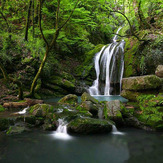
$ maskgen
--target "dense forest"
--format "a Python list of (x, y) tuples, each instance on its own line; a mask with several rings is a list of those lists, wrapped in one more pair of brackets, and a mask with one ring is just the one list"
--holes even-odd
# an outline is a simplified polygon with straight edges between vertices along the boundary
[(86, 85), (91, 85), (94, 77), (92, 61), (95, 53), (103, 46), (111, 42), (111, 40), (119, 27), (123, 27), (118, 36), (126, 41), (125, 67), (125, 71), (124, 75), (127, 77), (136, 75), (149, 74), (153, 74), (157, 65), (161, 64), (163, 59), (162, 50), (162, 7), (163, 5), (161, 0), (117, 0), (113, 1), (99, 0), (78, 0), (74, 1), (70, 0), (1, 0), (0, 5), (0, 67), (1, 71), (0, 74), (1, 84), (5, 82), (8, 85), (3, 87), (0, 94), (1, 98), (6, 94), (11, 95), (19, 94), (19, 99), (23, 99), (24, 96), (39, 97), (44, 93), (44, 95), (61, 96), (70, 92), (80, 94), (81, 80), (85, 80)]

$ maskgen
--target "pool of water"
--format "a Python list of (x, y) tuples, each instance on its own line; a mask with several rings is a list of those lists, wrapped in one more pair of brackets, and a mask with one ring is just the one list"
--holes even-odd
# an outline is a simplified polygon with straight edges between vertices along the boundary
[(136, 129), (129, 128), (125, 128), (120, 130), (126, 134), (122, 135), (117, 135), (109, 134), (103, 135), (81, 136), (77, 135), (73, 136), (69, 139), (59, 139), (53, 136), (53, 132), (45, 132), (37, 131), (29, 133), (25, 133), (20, 135), (6, 136), (0, 133), (0, 162), (5, 163), (121, 163), (125, 162), (138, 163), (159, 163), (163, 162), (163, 133), (151, 133)]
[[(125, 103), (129, 101), (121, 96), (117, 95), (114, 95), (109, 96), (101, 95), (103, 96), (99, 95), (97, 96), (92, 96), (99, 101), (109, 101), (116, 100), (120, 100), (120, 101)], [(56, 103), (62, 98), (60, 97), (61, 98), (57, 97), (53, 97), (55, 98), (44, 99), (45, 102), (48, 103), (52, 103), (50, 104)], [(78, 101), (80, 104), (81, 100), (81, 96), (78, 96)]]

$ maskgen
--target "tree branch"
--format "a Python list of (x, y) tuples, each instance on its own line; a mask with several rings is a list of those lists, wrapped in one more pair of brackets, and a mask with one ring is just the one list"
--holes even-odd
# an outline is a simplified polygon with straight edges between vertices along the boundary
[(42, 4), (41, 0), (39, 0), (39, 4), (40, 2), (39, 7), (39, 28), (43, 39), (46, 44), (47, 47), (49, 47), (49, 45), (44, 35), (42, 30), (41, 19), (41, 10)]
[(135, 33), (129, 20), (126, 15), (119, 11), (110, 11), (111, 13), (114, 12), (118, 13), (124, 16), (128, 23), (130, 27), (131, 33), (131, 35), (135, 37), (140, 41), (144, 41), (146, 40), (141, 40)]
[(79, 1), (80, 0), (77, 0), (75, 5), (68, 18), (59, 28), (60, 31), (67, 23), (70, 19), (73, 14), (74, 11), (77, 6), (77, 5)]

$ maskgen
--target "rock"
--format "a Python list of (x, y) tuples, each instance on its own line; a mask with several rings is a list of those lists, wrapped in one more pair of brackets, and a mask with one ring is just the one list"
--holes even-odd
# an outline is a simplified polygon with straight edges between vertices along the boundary
[(24, 101), (20, 102), (11, 102), (5, 103), (4, 102), (3, 107), (10, 109), (17, 109), (26, 108), (27, 106), (31, 106), (37, 104), (42, 104), (43, 102), (43, 100), (32, 99), (26, 98), (25, 97)]
[(63, 104), (67, 104), (76, 105), (78, 102), (78, 97), (76, 95), (70, 94), (68, 95), (67, 95), (58, 101), (58, 103)]
[(158, 65), (158, 67), (157, 67), (155, 72), (156, 76), (161, 77), (159, 78), (163, 78), (163, 65)]
[(32, 106), (37, 104), (41, 104), (45, 102), (42, 100), (35, 99), (25, 98), (25, 100), (28, 105), (28, 106)]
[(43, 130), (52, 131), (56, 130), (57, 128), (56, 123), (54, 120), (53, 123), (50, 119), (46, 119), (48, 120), (45, 120), (45, 122), (42, 127), (43, 127)]
[(0, 131), (2, 131), (6, 130), (9, 126), (9, 124), (10, 124), (8, 119), (4, 118), (0, 118)]
[(141, 92), (134, 91), (126, 90), (122, 90), (121, 95), (123, 97), (131, 101), (136, 101), (138, 96), (142, 94)]
[(154, 75), (147, 75), (145, 76), (139, 76), (127, 78), (123, 78), (122, 83), (122, 89), (125, 90), (139, 91), (144, 90), (150, 90), (160, 88), (162, 83), (159, 77), (158, 77)]
[(70, 133), (87, 134), (93, 134), (106, 133), (111, 132), (112, 128), (112, 126), (107, 120), (103, 120), (90, 118), (76, 118), (76, 119), (70, 122), (67, 127), (68, 127), (68, 132)]
[(31, 107), (27, 110), (29, 112), (33, 115), (37, 117), (45, 117), (48, 113), (53, 112), (53, 106), (52, 106), (48, 104), (37, 104)]
[(99, 103), (98, 100), (97, 100), (88, 94), (89, 93), (84, 92), (81, 97), (81, 100), (82, 102), (86, 101), (90, 101), (95, 104), (98, 104)]
[(98, 113), (98, 108), (100, 107), (99, 104), (95, 104), (90, 101), (86, 101), (82, 102), (80, 106), (81, 108), (81, 110), (85, 111), (85, 110), (90, 112), (94, 117), (97, 117)]
[(105, 107), (104, 112), (105, 118), (107, 115), (107, 119), (108, 118), (115, 122), (117, 126), (123, 125), (123, 120), (122, 115), (120, 111), (121, 111), (120, 102), (119, 100), (115, 100), (113, 101), (109, 101), (105, 102)]
[(8, 134), (6, 135), (18, 134), (22, 133), (26, 131), (29, 131), (29, 129), (28, 129), (24, 126), (10, 126), (6, 133)]
[(24, 108), (28, 106), (27, 102), (7, 102), (9, 103), (5, 103), (4, 102), (3, 107), (10, 109), (17, 109)]

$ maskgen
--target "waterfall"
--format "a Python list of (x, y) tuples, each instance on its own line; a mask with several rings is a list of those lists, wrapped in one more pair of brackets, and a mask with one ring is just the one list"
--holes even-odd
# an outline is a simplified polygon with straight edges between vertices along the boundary
[(118, 131), (115, 125), (112, 125), (112, 134), (117, 135), (125, 135), (125, 133), (121, 132)]
[(93, 84), (88, 90), (91, 96), (92, 95), (119, 95), (121, 90), (121, 83), (123, 75), (124, 65), (124, 50), (125, 42), (123, 39), (121, 42), (117, 42), (117, 35), (121, 28), (120, 27), (117, 31), (117, 32), (113, 39), (113, 42), (107, 46), (104, 46), (101, 50), (101, 51), (95, 54), (94, 62), (96, 74), (96, 79), (93, 83)]
[(52, 136), (57, 139), (61, 139), (66, 140), (71, 139), (71, 137), (72, 136), (68, 135), (67, 130), (67, 124), (63, 119), (59, 119), (58, 122), (59, 124), (57, 130), (53, 132)]
[(19, 114), (26, 114), (26, 112), (29, 107), (29, 106), (25, 108), (21, 111), (17, 112)]

